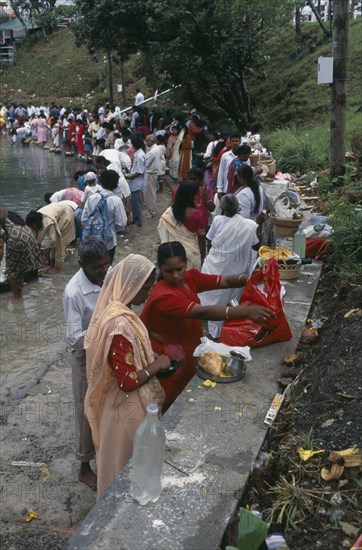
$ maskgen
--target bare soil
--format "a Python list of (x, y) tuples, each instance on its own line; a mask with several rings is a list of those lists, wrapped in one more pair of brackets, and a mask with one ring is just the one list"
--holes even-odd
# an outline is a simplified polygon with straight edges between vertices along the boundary
[[(270, 431), (266, 457), (262, 465), (253, 471), (241, 505), (260, 511), (264, 520), (271, 521), (270, 532), (283, 532), (290, 549), (330, 549), (351, 548), (361, 530), (362, 520), (362, 476), (361, 467), (345, 468), (339, 480), (323, 481), (320, 472), (323, 467), (331, 468), (332, 464), (329, 460), (330, 452), (362, 446), (362, 286), (341, 283), (331, 265), (326, 265), (314, 300), (306, 333), (299, 346), (294, 361), (285, 364), (281, 382), (285, 384), (292, 378), (295, 382), (284, 405)], [(307, 461), (302, 461), (297, 451), (301, 447), (305, 449), (324, 450)], [(278, 517), (281, 511), (281, 496), (286, 504), (285, 513)]]

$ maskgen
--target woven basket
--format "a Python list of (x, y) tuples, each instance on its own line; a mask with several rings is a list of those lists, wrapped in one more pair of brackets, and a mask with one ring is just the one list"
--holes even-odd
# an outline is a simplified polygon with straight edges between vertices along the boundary
[[(285, 263), (278, 259), (278, 263), (280, 280), (285, 280), (294, 279), (298, 278), (301, 268), (301, 262), (294, 265), (289, 265)], [(267, 264), (268, 260), (262, 259), (264, 258), (259, 258), (259, 265), (261, 269)]]
[(255, 154), (250, 155), (249, 161), (250, 159), (250, 165), (254, 167), (258, 165), (259, 164), (260, 154)]
[(301, 266), (301, 262), (294, 265), (288, 265), (280, 260), (278, 262), (280, 278), (282, 280), (294, 279), (298, 278), (298, 276), (300, 272)]
[(295, 220), (289, 220), (277, 218), (274, 214), (270, 213), (269, 217), (274, 225), (275, 232), (281, 236), (293, 236), (297, 230), (302, 221), (302, 218)]
[(266, 177), (269, 178), (273, 178), (275, 177), (276, 169), (276, 163), (273, 157), (271, 156), (261, 156), (258, 161), (258, 165), (259, 164), (263, 166), (266, 166), (268, 170)]

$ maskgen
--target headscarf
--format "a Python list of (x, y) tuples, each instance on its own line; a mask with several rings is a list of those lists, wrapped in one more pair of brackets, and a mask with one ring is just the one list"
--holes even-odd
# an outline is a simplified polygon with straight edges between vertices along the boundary
[[(146, 327), (135, 313), (127, 306), (141, 289), (155, 268), (153, 264), (145, 257), (135, 254), (130, 254), (113, 268), (106, 278), (96, 304), (85, 339), (85, 346), (87, 357), (87, 368), (88, 388), (85, 400), (85, 412), (91, 426), (94, 444), (97, 450), (99, 442), (98, 428), (102, 409), (107, 392), (116, 384), (115, 378), (108, 360), (108, 356), (113, 337), (117, 335), (122, 335), (133, 345), (134, 361), (137, 370), (141, 370), (154, 361), (154, 356)], [(138, 389), (140, 399), (145, 410), (150, 402), (162, 403), (165, 395), (157, 379), (153, 377), (149, 382)]]

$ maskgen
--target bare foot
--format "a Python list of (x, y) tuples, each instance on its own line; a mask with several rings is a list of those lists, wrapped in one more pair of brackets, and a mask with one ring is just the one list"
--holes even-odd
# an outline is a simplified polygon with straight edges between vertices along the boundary
[(98, 490), (97, 489), (97, 475), (89, 468), (88, 470), (84, 471), (80, 470), (78, 476), (79, 481), (84, 483), (94, 491)]

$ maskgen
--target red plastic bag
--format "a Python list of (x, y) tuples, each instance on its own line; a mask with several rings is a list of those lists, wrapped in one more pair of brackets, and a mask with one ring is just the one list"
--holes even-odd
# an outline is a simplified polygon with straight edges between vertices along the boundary
[(241, 297), (239, 304), (243, 306), (258, 305), (264, 306), (272, 310), (276, 314), (276, 318), (272, 318), (261, 325), (249, 319), (245, 319), (225, 322), (222, 327), (220, 342), (232, 346), (243, 346), (258, 347), (273, 343), (287, 341), (293, 337), (287, 320), (283, 311), (283, 306), (281, 296), (281, 286), (277, 261), (271, 258), (262, 270), (252, 275), (248, 280)]
[(321, 260), (327, 256), (330, 252), (330, 247), (329, 243), (326, 238), (310, 238), (306, 240), (306, 249), (305, 258), (314, 258), (317, 260)]

